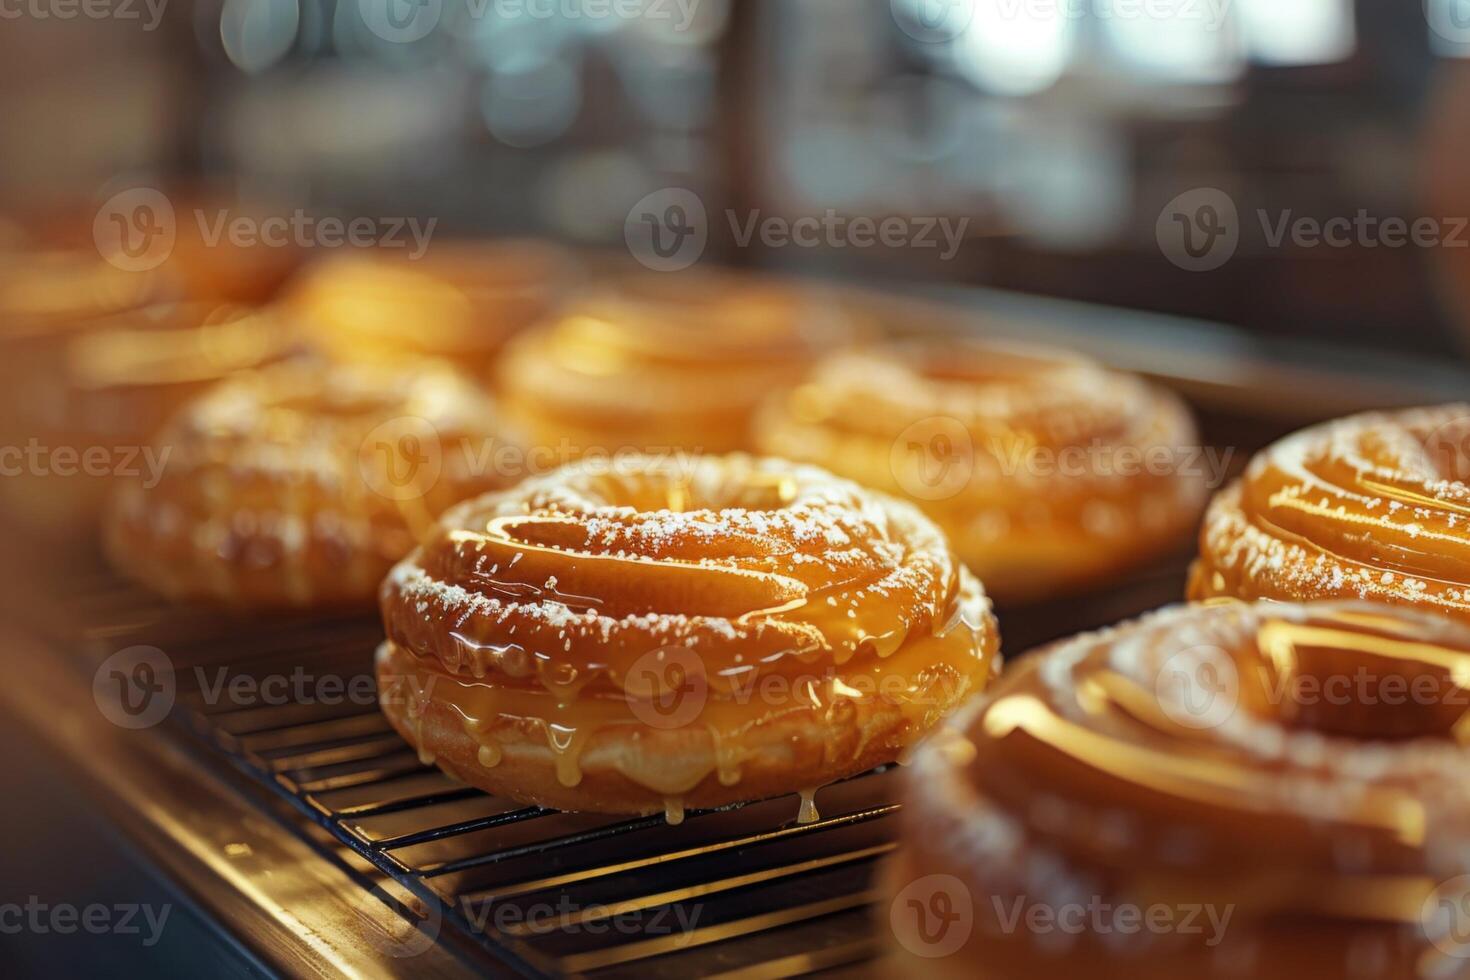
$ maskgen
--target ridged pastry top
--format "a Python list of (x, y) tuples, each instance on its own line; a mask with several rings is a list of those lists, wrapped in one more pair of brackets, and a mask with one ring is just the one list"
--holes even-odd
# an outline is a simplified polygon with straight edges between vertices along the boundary
[(1047, 584), (1120, 564), (1191, 526), (1204, 502), (1203, 456), (1191, 418), (1178, 398), (1131, 375), (1107, 369), (1083, 357), (1054, 349), (955, 338), (890, 344), (831, 357), (806, 382), (764, 407), (757, 428), (763, 450), (821, 465), (861, 483), (913, 498), (947, 531), (957, 551), (999, 599), (1047, 590)]
[(678, 647), (698, 657), (714, 700), (729, 694), (756, 675), (811, 673), (814, 664), (874, 667), (915, 638), (943, 637), (957, 659), (992, 659), (997, 641), (983, 592), (953, 560), (936, 528), (911, 508), (811, 468), (735, 455), (677, 463), (633, 456), (609, 466), (574, 464), (505, 492), (465, 503), (445, 515), (438, 533), (385, 580), (382, 599), (389, 639), (418, 657), (436, 660), (445, 670), (506, 685), (545, 688), (564, 702), (586, 689), (625, 695), (629, 668), (650, 651)]
[(1470, 691), (1470, 631), (1434, 616), (1359, 602), (1315, 605), (1221, 603), (1169, 609), (1112, 630), (1082, 636), (1023, 659), (945, 735), (921, 750), (911, 774), (906, 842), (916, 851), (908, 869), (919, 875), (950, 854), (962, 859), (945, 870), (966, 878), (979, 919), (1019, 897), (1050, 908), (1087, 901), (1217, 909), (1230, 917), (1223, 938), (1206, 945), (1199, 935), (1066, 936), (974, 927), (971, 952), (986, 963), (985, 976), (1020, 979), (1046, 963), (1048, 974), (1123, 977), (1246, 975), (1258, 977), (1351, 976), (1450, 976), (1431, 971), (1433, 922), (1423, 919), (1426, 898), (1470, 868), (1470, 753), (1464, 747)]
[(1197, 598), (1220, 595), (1289, 599), (1349, 597), (1418, 605), (1470, 620), (1470, 403), (1387, 413), (1369, 413), (1308, 428), (1277, 443), (1253, 458), (1243, 478), (1217, 497), (1208, 511), (1189, 594)]
[(818, 356), (851, 340), (853, 325), (847, 314), (805, 288), (776, 281), (730, 274), (686, 273), (662, 278), (630, 276), (613, 282), (568, 308), (556, 321), (521, 338), (508, 350), (499, 375), (509, 410), (526, 419), (544, 444), (570, 438), (574, 448), (595, 447), (607, 450), (680, 448), (708, 453), (750, 448), (749, 427), (754, 408), (771, 390), (797, 382)]
[(444, 509), (467, 496), (510, 485), (521, 473), (499, 471), (500, 447), (523, 445), (499, 420), (493, 402), (465, 377), (436, 362), (409, 362), (395, 367), (295, 361), (233, 376), (186, 405), (152, 440), (165, 465), (153, 487), (136, 480), (121, 487), (113, 503), (108, 540), (117, 562), (125, 568), (151, 566), (155, 585), (177, 596), (207, 593), (230, 599), (248, 576), (264, 602), (279, 592), (284, 601), (303, 604), (339, 594), (370, 596), (386, 568), (407, 552)]

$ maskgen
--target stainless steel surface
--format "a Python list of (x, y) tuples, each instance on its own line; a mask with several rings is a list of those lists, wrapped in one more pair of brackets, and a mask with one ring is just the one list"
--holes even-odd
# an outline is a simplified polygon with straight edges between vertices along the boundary
[(112, 725), (99, 711), (91, 695), (90, 672), (78, 651), (49, 648), (35, 637), (7, 629), (0, 637), (9, 653), (27, 664), (25, 684), (6, 687), (0, 694), (2, 709), (67, 763), (64, 776), (80, 780), (99, 807), (156, 866), (160, 872), (208, 909), (248, 950), (284, 977), (369, 977), (404, 974), (446, 978), (478, 975), (441, 948), (429, 946), (410, 963), (385, 952), (372, 940), (402, 930), (403, 918), (366, 887), (372, 878), (330, 859), (303, 839), (304, 825), (276, 809), (225, 769), (204, 764), (165, 730), (123, 731)]

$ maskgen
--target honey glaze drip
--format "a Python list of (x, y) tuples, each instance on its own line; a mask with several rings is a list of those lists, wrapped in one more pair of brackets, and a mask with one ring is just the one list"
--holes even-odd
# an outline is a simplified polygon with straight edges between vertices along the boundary
[(1426, 606), (1470, 622), (1470, 403), (1392, 413), (1369, 413), (1307, 429), (1272, 446), (1253, 460), (1242, 480), (1219, 495), (1211, 505), (1201, 537), (1201, 556), (1191, 576), (1190, 596), (1196, 598), (1225, 595), (1247, 598), (1299, 599), (1345, 597)]
[[(986, 893), (1028, 904), (1064, 901), (1102, 887), (1104, 901), (1143, 896), (1177, 907), (1233, 908), (1233, 924), (1216, 948), (1178, 936), (1137, 961), (1143, 977), (1205, 974), (1252, 950), (1253, 976), (1297, 978), (1310, 962), (1325, 972), (1309, 976), (1351, 976), (1353, 950), (1368, 942), (1385, 964), (1375, 976), (1412, 978), (1428, 946), (1420, 913), (1438, 884), (1470, 871), (1470, 752), (1464, 745), (1466, 681), (1470, 681), (1470, 630), (1441, 618), (1369, 603), (1178, 606), (1110, 631), (1084, 635), (1022, 662), (956, 726), (963, 733), (921, 747), (908, 781), (914, 798), (904, 810), (907, 836), (921, 865), (931, 847), (936, 861), (966, 854), (964, 871)], [(1036, 937), (988, 932), (983, 953), (1016, 970), (1044, 955)], [(1061, 968), (1107, 953), (1105, 937), (1083, 936), (1062, 957)], [(1392, 690), (1438, 691), (1439, 697), (1391, 700)], [(959, 836), (949, 857), (940, 857), (940, 841)]]
[(579, 464), (453, 509), (421, 548), (392, 571), (381, 592), (393, 670), (432, 684), (433, 698), (458, 712), (472, 738), (498, 747), (529, 740), (550, 754), (562, 787), (580, 786), (588, 766), (611, 770), (664, 798), (682, 797), (703, 782), (733, 788), (777, 750), (830, 773), (889, 760), (966, 696), (989, 681), (997, 658), (996, 628), (982, 587), (952, 559), (938, 531), (915, 511), (812, 468), (734, 455), (677, 461), (638, 456), (614, 466)]
[(816, 788), (802, 789), (799, 793), (799, 805), (797, 819), (798, 824), (808, 824), (817, 822), (820, 818), (815, 802)]

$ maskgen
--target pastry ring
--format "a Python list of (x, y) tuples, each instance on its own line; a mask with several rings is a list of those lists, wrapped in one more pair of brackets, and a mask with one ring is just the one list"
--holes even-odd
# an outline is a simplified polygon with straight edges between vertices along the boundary
[(297, 347), (294, 332), (271, 312), (196, 303), (167, 303), (94, 318), (0, 343), (4, 356), (4, 426), (0, 428), (0, 445), (34, 449), (33, 461), (19, 473), (8, 472), (0, 484), (0, 503), (30, 526), (63, 537), (94, 535), (105, 497), (118, 476), (142, 471), (151, 436), (180, 406), (226, 376), (284, 359)]
[(1049, 975), (1141, 980), (1240, 975), (1270, 980), (1362, 976), (1407, 980), (1460, 975), (1470, 948), (1465, 929), (1470, 890), (1470, 752), (1463, 741), (1470, 693), (1470, 629), (1439, 616), (1367, 603), (1223, 603), (1175, 607), (1107, 631), (1083, 635), (1020, 659), (1004, 678), (920, 749), (907, 773), (899, 858), (885, 870), (889, 903), (880, 904), (900, 964), (928, 963), (927, 975), (1017, 980)]
[(1303, 430), (1271, 446), (1252, 459), (1243, 477), (1211, 501), (1200, 538), (1200, 556), (1192, 571), (1189, 596), (1199, 599), (1217, 596), (1290, 600), (1343, 597), (1412, 605), (1470, 621), (1470, 403), (1349, 417)]
[(686, 273), (618, 278), (567, 309), (558, 319), (519, 338), (506, 352), (496, 384), (512, 417), (523, 423), (537, 445), (560, 447), (562, 457), (593, 449), (612, 455), (625, 450), (720, 452), (751, 449), (750, 422), (761, 399), (773, 389), (797, 382), (820, 355), (851, 340), (855, 327), (849, 315), (806, 289), (772, 280), (730, 273)]
[(1167, 550), (1192, 530), (1206, 495), (1202, 453), (1189, 413), (1177, 398), (1130, 375), (1112, 371), (1065, 350), (950, 339), (896, 343), (833, 356), (820, 364), (806, 383), (771, 400), (762, 413), (757, 429), (762, 450), (814, 463), (861, 483), (913, 499), (945, 530), (959, 555), (1001, 603), (1037, 598), (1092, 582)]
[(413, 362), (397, 367), (296, 362), (234, 376), (184, 407), (153, 439), (162, 470), (120, 485), (110, 504), (104, 529), (108, 556), (121, 571), (170, 598), (212, 601), (246, 607), (313, 607), (370, 603), (382, 578), (452, 502), (513, 483), (520, 473), (506, 463), (524, 462), (522, 443), (499, 422), (492, 401), (463, 376), (435, 362)]
[(432, 536), (385, 579), (380, 597), (388, 639), (377, 654), (383, 711), (422, 757), (472, 785), (519, 801), (570, 810), (680, 815), (685, 807), (710, 807), (806, 790), (895, 759), (953, 707), (988, 681), (997, 662), (997, 632), (980, 584), (953, 560), (938, 530), (914, 508), (807, 466), (734, 454), (679, 463), (629, 455), (599, 464), (587, 459), (452, 509)]
[(285, 301), (318, 347), (339, 360), (393, 361), (408, 355), (442, 357), (477, 378), (486, 374), (512, 335), (548, 316), (579, 279), (579, 265), (570, 254), (550, 244), (512, 240), (495, 242), (434, 243), (421, 257), (383, 250), (345, 255), (324, 262), (304, 274), (304, 280)]

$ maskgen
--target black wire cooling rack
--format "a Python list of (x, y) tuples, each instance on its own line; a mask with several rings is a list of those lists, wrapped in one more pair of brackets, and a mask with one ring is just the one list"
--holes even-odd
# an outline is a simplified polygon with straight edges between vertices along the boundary
[(896, 771), (878, 770), (826, 787), (818, 793), (819, 820), (799, 825), (795, 795), (717, 811), (691, 811), (680, 825), (669, 825), (662, 815), (631, 819), (545, 810), (486, 795), (428, 766), (394, 733), (372, 700), (371, 657), (382, 630), (372, 618), (241, 620), (170, 607), (99, 569), (69, 576), (70, 591), (50, 610), (31, 605), (30, 614), (84, 656), (84, 667), (117, 650), (144, 644), (165, 652), (176, 680), (176, 698), (167, 725), (217, 764), (232, 766), (283, 797), (381, 874), (363, 877), (363, 884), (417, 925), (419, 933), (385, 937), (411, 956), (414, 942), (449, 938), (484, 970), (546, 976), (651, 977), (725, 976), (772, 977), (856, 967), (878, 952), (871, 884), (875, 864), (893, 848)]

